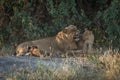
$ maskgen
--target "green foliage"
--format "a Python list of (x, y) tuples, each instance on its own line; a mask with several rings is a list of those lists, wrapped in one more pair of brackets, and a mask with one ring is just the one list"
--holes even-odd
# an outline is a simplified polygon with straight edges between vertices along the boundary
[(120, 1), (118, 0), (113, 0), (113, 1), (108, 9), (104, 11), (103, 15), (103, 19), (105, 23), (104, 26), (105, 24), (106, 32), (108, 33), (109, 37), (109, 39), (108, 39), (111, 45), (113, 45), (115, 47), (119, 47), (120, 49), (120, 44), (119, 46), (120, 42), (120, 14), (119, 16), (120, 10)]
[[(63, 28), (68, 25), (72, 24), (76, 25), (83, 33), (84, 28), (87, 28), (92, 29), (95, 35), (95, 41), (98, 45), (103, 44), (108, 45), (112, 45), (115, 47), (119, 47), (120, 49), (120, 25), (120, 14), (119, 16), (120, 10), (120, 1), (118, 0), (113, 0), (111, 4), (109, 5), (107, 4), (108, 0), (100, 0), (102, 1), (96, 0), (90, 1), (90, 3), (88, 3), (92, 5), (88, 12), (84, 9), (87, 8), (84, 4), (85, 3), (79, 3), (79, 4), (76, 2), (77, 0), (16, 0), (12, 1), (8, 0), (0, 0), (0, 11), (1, 9), (0, 16), (0, 47), (4, 45), (4, 43), (17, 43), (28, 40), (32, 40), (37, 39), (48, 36), (52, 36), (54, 35)], [(101, 4), (100, 7), (94, 6), (97, 5), (98, 5)], [(93, 13), (92, 15), (88, 15), (89, 13)], [(78, 0), (78, 2), (83, 2), (81, 1), (80, 1)], [(80, 6), (80, 10), (79, 8), (78, 6)], [(90, 9), (93, 8), (93, 10)]]
[[(96, 16), (94, 17), (94, 21), (91, 22), (97, 27), (93, 27), (95, 28), (93, 29), (95, 33), (96, 43), (99, 43), (97, 44), (101, 43), (105, 45), (116, 47), (120, 48), (120, 44), (119, 46), (120, 42), (120, 14), (119, 16), (120, 10), (120, 1), (118, 0), (113, 0), (107, 9), (104, 9), (102, 5), (99, 10), (97, 12)], [(105, 1), (103, 2), (101, 3), (103, 3), (107, 2)]]
[(103, 21), (101, 23), (103, 27), (104, 31), (101, 31), (107, 34), (108, 35), (107, 37), (104, 33), (103, 38), (104, 39), (105, 39), (107, 45), (108, 43), (109, 47), (111, 45), (115, 47), (119, 47), (120, 49), (120, 44), (119, 46), (120, 42), (120, 14), (119, 16), (120, 10), (120, 1), (118, 0), (113, 0), (111, 4), (106, 10), (100, 9), (97, 13), (96, 17), (100, 19), (99, 20)]
[(47, 0), (47, 9), (49, 13), (52, 17), (52, 23), (55, 25), (57, 29), (62, 28), (69, 24), (76, 24), (76, 23), (78, 19), (79, 14), (78, 13), (75, 7), (76, 5), (75, 0), (62, 0), (55, 3), (54, 0)]
[[(33, 10), (31, 9), (34, 9), (33, 3), (36, 4), (34, 0), (30, 2), (29, 1), (26, 3), (22, 0), (17, 0), (12, 2), (7, 0), (3, 1), (4, 0), (0, 1), (1, 2), (0, 7), (2, 4), (3, 9), (4, 7), (3, 13), (4, 15), (8, 15), (8, 16), (10, 20), (11, 21), (7, 22), (7, 25), (0, 26), (0, 47), (1, 47), (5, 44), (11, 43), (11, 44), (15, 43), (15, 44), (20, 42), (23, 41), (29, 40), (38, 39), (42, 37), (53, 35), (53, 32), (55, 35), (55, 30), (54, 28), (49, 26), (46, 24), (39, 25), (36, 23), (37, 21), (38, 20), (32, 17), (31, 16)], [(5, 20), (5, 17), (3, 17), (1, 18)], [(0, 18), (0, 23), (1, 21), (3, 22)], [(5, 13), (5, 9), (6, 9), (6, 11)], [(7, 13), (9, 11), (11, 12)], [(31, 11), (28, 10), (30, 9)], [(40, 1), (41, 3), (41, 0)]]

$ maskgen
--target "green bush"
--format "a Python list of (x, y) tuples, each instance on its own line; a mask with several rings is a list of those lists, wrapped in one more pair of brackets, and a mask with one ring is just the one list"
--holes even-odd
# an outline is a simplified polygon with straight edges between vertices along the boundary
[(95, 36), (99, 35), (99, 37), (103, 38), (99, 40), (103, 41), (105, 44), (106, 45), (107, 45), (120, 48), (120, 44), (119, 46), (120, 42), (120, 14), (119, 16), (120, 10), (120, 1), (118, 0), (113, 0), (110, 5), (107, 9), (100, 9), (97, 13), (96, 18), (95, 16), (96, 20), (97, 18), (96, 23), (98, 22), (100, 27), (99, 28), (96, 32), (97, 32), (97, 35)]
[[(79, 3), (75, 2), (78, 0), (16, 0), (12, 1), (8, 0), (0, 0), (0, 6), (2, 6), (3, 10), (1, 10), (0, 14), (3, 13), (2, 19), (1, 17), (0, 19), (0, 23), (3, 22), (3, 24), (4, 25), (0, 26), (0, 46), (3, 46), (4, 44), (13, 43), (18, 43), (29, 40), (39, 39), (43, 37), (49, 36), (53, 36), (54, 35), (63, 28), (68, 25), (72, 24), (77, 25), (81, 32), (83, 32), (84, 28), (87, 28), (92, 29), (95, 35), (95, 43), (97, 43), (97, 45), (113, 45), (114, 47), (118, 47), (120, 48), (119, 44), (120, 44), (119, 39), (120, 41), (120, 26), (119, 28), (120, 22), (120, 14), (119, 16), (120, 10), (120, 1), (118, 0), (113, 0), (109, 6), (107, 3), (108, 0), (103, 1), (92, 1), (93, 3), (90, 2), (89, 4), (91, 4), (93, 9), (91, 11), (87, 11), (86, 12), (85, 7), (88, 8), (81, 2), (85, 2), (83, 1), (77, 1), (82, 3), (77, 4)], [(97, 4), (101, 4), (100, 7), (94, 6)], [(80, 10), (78, 6), (82, 7), (80, 8)]]
[(120, 1), (118, 0), (113, 0), (110, 6), (107, 10), (104, 11), (103, 15), (103, 19), (105, 23), (104, 26), (105, 24), (106, 32), (108, 33), (109, 37), (109, 39), (108, 39), (111, 45), (113, 45), (115, 47), (119, 47), (120, 49), (120, 44), (119, 46), (120, 42), (120, 14), (119, 16), (120, 10)]

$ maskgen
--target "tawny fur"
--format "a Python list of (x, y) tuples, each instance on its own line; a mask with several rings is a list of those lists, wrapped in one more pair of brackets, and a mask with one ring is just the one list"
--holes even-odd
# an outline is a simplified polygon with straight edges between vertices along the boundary
[(16, 51), (16, 56), (19, 56), (23, 54), (27, 53), (29, 45), (30, 46), (37, 46), (40, 52), (41, 51), (51, 53), (54, 55), (56, 53), (64, 53), (68, 50), (77, 49), (76, 41), (80, 40), (79, 39), (78, 36), (77, 38), (73, 38), (77, 36), (76, 35), (79, 35), (79, 31), (76, 26), (72, 25), (68, 25), (70, 26), (64, 28), (62, 31), (58, 32), (58, 34), (56, 36), (52, 37), (48, 37), (46, 38), (33, 41), (30, 41), (24, 42), (18, 45)]

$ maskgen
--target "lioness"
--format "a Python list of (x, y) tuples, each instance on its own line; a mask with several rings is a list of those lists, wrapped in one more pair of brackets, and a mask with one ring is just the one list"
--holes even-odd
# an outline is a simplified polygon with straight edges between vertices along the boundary
[(37, 46), (40, 51), (42, 50), (44, 52), (48, 52), (53, 54), (58, 53), (65, 53), (67, 49), (68, 50), (77, 49), (76, 41), (80, 40), (79, 39), (79, 31), (76, 26), (72, 25), (68, 25), (70, 26), (64, 28), (64, 29), (57, 33), (59, 34), (55, 35), (57, 36), (51, 37), (46, 38), (33, 41), (30, 41), (24, 42), (18, 45), (16, 49), (16, 56), (19, 56), (24, 54), (27, 53), (29, 45), (30, 46)]
[(94, 36), (93, 32), (87, 29), (84, 30), (86, 31), (82, 34), (81, 38), (82, 37), (78, 42), (77, 44), (79, 49), (82, 49), (83, 51), (83, 53), (93, 53), (93, 46), (94, 40)]

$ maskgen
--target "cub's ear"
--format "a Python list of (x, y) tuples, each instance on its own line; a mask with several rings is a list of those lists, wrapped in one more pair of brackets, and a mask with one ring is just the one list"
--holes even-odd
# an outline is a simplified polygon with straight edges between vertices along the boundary
[(67, 33), (69, 31), (66, 29), (61, 30), (64, 32), (62, 33)]

